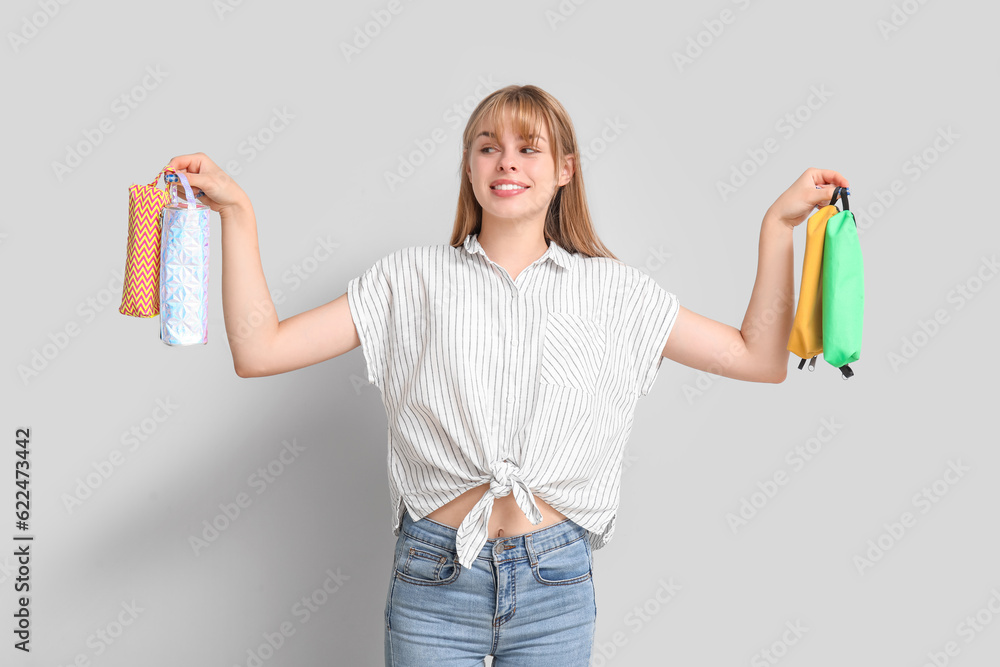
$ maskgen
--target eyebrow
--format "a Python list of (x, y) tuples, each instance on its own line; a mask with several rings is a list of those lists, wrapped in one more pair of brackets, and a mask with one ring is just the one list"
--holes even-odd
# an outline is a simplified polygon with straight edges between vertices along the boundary
[[(482, 131), (476, 138), (485, 136), (489, 138), (496, 138), (495, 133), (488, 131)], [(540, 135), (537, 135), (535, 138), (540, 141), (543, 141), (547, 143), (546, 139)], [(516, 135), (516, 138), (523, 139), (522, 135)]]

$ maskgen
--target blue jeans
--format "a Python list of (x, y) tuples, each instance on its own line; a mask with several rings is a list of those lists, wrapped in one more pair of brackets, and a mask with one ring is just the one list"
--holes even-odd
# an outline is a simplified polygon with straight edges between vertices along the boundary
[(526, 534), (488, 539), (471, 569), (460, 566), (455, 548), (457, 529), (427, 518), (416, 522), (405, 512), (395, 550), (393, 569), (385, 607), (385, 663), (387, 667), (470, 667), (483, 665), (486, 655), (493, 655), (493, 667), (584, 667), (590, 663), (597, 613), (592, 573), (593, 555), (584, 529), (569, 519)]

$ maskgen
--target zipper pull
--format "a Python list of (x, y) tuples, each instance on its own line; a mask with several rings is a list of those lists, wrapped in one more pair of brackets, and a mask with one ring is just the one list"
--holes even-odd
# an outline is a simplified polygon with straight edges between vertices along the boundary
[(846, 380), (853, 376), (854, 374), (853, 370), (849, 367), (850, 366), (846, 364), (842, 366), (841, 365), (840, 369), (843, 375), (843, 379)]
[(806, 358), (802, 358), (797, 366), (798, 370), (802, 370), (807, 360)]
[(816, 364), (816, 360), (818, 356), (818, 355), (814, 356), (813, 356), (809, 362), (808, 368), (810, 372), (814, 371)]

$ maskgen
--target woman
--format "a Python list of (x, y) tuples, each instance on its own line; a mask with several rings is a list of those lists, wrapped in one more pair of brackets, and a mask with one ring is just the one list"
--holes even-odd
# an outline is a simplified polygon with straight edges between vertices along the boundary
[(260, 262), (253, 208), (246, 194), (204, 154), (177, 156), (169, 165), (187, 172), (191, 185), (222, 219), (223, 307), (236, 373), (241, 377), (270, 376), (318, 363), (362, 346), (370, 382), (380, 388), (389, 421), (389, 469), (397, 542), (385, 612), (386, 665), (472, 665), (494, 655), (494, 664), (585, 665), (590, 659), (596, 616), (592, 571), (592, 551), (607, 544), (614, 531), (623, 454), (637, 398), (648, 394), (663, 358), (740, 380), (777, 383), (785, 380), (794, 297), (792, 230), (816, 208), (830, 202), (832, 187), (849, 185), (838, 172), (809, 168), (767, 211), (761, 227), (757, 276), (741, 330), (706, 318), (683, 307), (648, 276), (618, 261), (596, 236), (587, 207), (574, 129), (563, 105), (537, 86), (509, 86), (488, 95), (471, 115), (463, 135), (462, 182), (451, 244), (403, 248), (379, 260), (334, 301), (278, 322)]

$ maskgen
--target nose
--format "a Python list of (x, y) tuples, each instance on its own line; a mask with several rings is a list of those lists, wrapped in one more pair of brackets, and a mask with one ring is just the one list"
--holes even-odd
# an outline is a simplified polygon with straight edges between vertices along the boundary
[(514, 155), (508, 154), (500, 158), (499, 164), (501, 169), (507, 171), (517, 170), (517, 161)]

